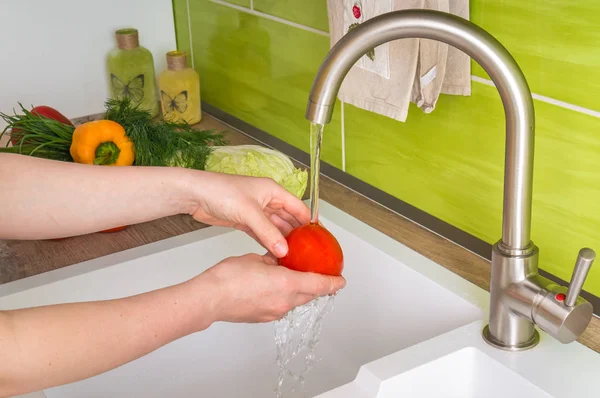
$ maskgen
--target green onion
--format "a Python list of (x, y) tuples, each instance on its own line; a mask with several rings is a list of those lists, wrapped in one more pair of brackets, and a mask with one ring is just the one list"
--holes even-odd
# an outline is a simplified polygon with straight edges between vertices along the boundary
[(0, 117), (8, 124), (0, 134), (0, 139), (5, 135), (18, 139), (18, 145), (11, 147), (0, 148), (0, 153), (16, 153), (26, 155), (65, 161), (73, 161), (70, 152), (71, 141), (74, 127), (44, 116), (33, 114), (25, 108), (19, 103), (22, 113), (11, 115), (0, 113)]

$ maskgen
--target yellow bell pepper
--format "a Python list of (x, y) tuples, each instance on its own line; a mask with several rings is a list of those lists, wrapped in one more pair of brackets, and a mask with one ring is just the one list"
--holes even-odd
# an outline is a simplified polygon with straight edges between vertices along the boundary
[(76, 163), (117, 166), (129, 166), (133, 164), (135, 157), (133, 142), (128, 138), (124, 129), (120, 124), (110, 120), (99, 120), (80, 124), (74, 131), (70, 151), (71, 155)]

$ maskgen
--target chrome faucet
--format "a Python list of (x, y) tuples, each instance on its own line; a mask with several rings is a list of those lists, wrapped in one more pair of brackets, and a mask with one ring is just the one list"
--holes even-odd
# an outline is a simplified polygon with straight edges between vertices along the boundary
[(534, 142), (534, 110), (532, 96), (523, 73), (509, 52), (491, 35), (473, 23), (451, 14), (428, 10), (406, 10), (382, 14), (363, 23), (349, 32), (332, 48), (318, 71), (310, 94), (305, 118), (315, 123), (324, 124), (330, 123), (336, 97), (344, 78), (353, 65), (369, 50), (389, 41), (406, 38), (422, 38), (440, 41), (460, 49), (479, 63), (492, 79), (500, 94), (506, 116), (506, 140), (502, 239), (493, 246), (491, 270), (490, 308), (489, 323), (483, 330), (483, 339), (497, 348), (514, 351), (533, 348), (540, 339), (535, 325), (563, 343), (569, 343), (577, 339), (587, 327), (593, 314), (593, 306), (579, 295), (595, 254), (593, 250), (585, 248), (580, 251), (568, 290), (538, 275), (538, 249), (530, 239)]

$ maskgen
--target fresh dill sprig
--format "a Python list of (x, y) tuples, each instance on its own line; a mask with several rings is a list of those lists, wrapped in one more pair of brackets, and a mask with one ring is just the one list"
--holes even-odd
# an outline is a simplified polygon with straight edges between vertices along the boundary
[(151, 114), (137, 106), (132, 105), (128, 98), (120, 100), (108, 100), (105, 105), (106, 109), (105, 119), (112, 120), (123, 126), (129, 138), (133, 141), (135, 150), (135, 165), (142, 166), (176, 166), (203, 170), (207, 159), (212, 151), (212, 146), (225, 144), (222, 134), (211, 130), (196, 130), (186, 123), (177, 123), (166, 121), (153, 121)]
[[(128, 137), (133, 141), (135, 152), (135, 166), (176, 166), (203, 170), (213, 147), (226, 144), (222, 134), (211, 130), (196, 130), (187, 123), (177, 123), (160, 120), (154, 120), (149, 112), (133, 105), (129, 99), (110, 99), (105, 102), (106, 111), (104, 118), (119, 123), (125, 130)], [(0, 113), (0, 117), (8, 124), (0, 134), (0, 138), (7, 133), (20, 144), (10, 147), (0, 148), (0, 152), (14, 153), (72, 162), (70, 151), (74, 127), (46, 117), (33, 114), (20, 104), (22, 114), (9, 115)]]

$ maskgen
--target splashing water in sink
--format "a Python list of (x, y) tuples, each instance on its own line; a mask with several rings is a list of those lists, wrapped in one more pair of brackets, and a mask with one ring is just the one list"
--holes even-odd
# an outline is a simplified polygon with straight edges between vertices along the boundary
[[(305, 377), (318, 361), (315, 354), (315, 349), (318, 344), (324, 318), (334, 309), (334, 295), (318, 298), (289, 312), (284, 318), (275, 323), (275, 340), (277, 348), (277, 363), (279, 367), (278, 381), (275, 391), (276, 398), (291, 397), (307, 397), (305, 385)], [(289, 386), (285, 385), (286, 379), (290, 381)]]
[[(305, 377), (318, 361), (315, 355), (315, 349), (318, 343), (324, 319), (334, 308), (334, 295), (318, 298), (302, 306), (297, 307), (291, 311), (282, 319), (275, 323), (275, 339), (277, 350), (277, 363), (279, 367), (279, 373), (275, 394), (277, 398), (290, 397), (307, 396), (305, 385)], [(311, 160), (310, 175), (310, 193), (311, 223), (318, 223), (319, 180), (320, 170), (320, 159), (323, 125), (311, 122), (310, 129), (310, 151)], [(286, 379), (290, 379), (290, 385), (284, 390)]]

